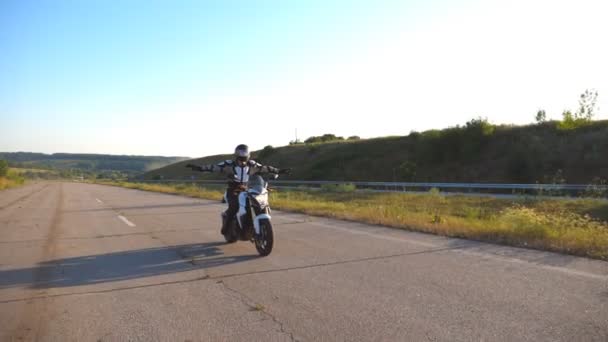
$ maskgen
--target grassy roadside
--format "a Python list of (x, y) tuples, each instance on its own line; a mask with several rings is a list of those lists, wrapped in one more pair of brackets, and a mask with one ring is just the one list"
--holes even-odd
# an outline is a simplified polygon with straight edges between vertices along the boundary
[[(337, 192), (279, 191), (272, 193), (272, 206), (277, 209), (319, 216), (350, 220), (448, 236), (565, 253), (604, 260), (608, 260), (608, 201), (585, 199), (568, 200), (558, 199), (501, 199), (460, 196), (446, 196), (436, 193), (424, 194)], [(219, 200), (224, 192), (221, 188), (204, 188), (183, 184), (169, 185), (117, 182), (100, 182), (105, 184), (150, 191), (185, 195), (193, 197)]]
[(18, 172), (13, 169), (8, 169), (6, 176), (1, 176), (0, 179), (0, 190), (2, 190), (15, 187), (20, 186), (25, 184), (25, 178), (21, 176), (19, 172)]

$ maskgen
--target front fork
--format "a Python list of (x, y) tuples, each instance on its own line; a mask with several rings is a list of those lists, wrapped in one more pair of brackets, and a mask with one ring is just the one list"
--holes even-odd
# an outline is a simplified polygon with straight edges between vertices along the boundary
[[(270, 208), (266, 207), (260, 214), (256, 215), (254, 208), (251, 206), (248, 207), (247, 204), (248, 193), (246, 191), (239, 193), (239, 210), (236, 216), (238, 225), (241, 230), (245, 230), (244, 224), (248, 213), (250, 216), (251, 222), (253, 222), (254, 234), (259, 235), (260, 233), (260, 225), (259, 220), (266, 219), (271, 220), (270, 212)], [(225, 215), (224, 213), (223, 218), (226, 220)]]
[(265, 219), (269, 221), (271, 220), (270, 212), (270, 208), (266, 207), (259, 215), (255, 215), (254, 210), (251, 210), (253, 219), (255, 234), (258, 235), (260, 234), (260, 220)]
[(239, 194), (238, 200), (239, 204), (239, 209), (236, 216), (237, 218), (238, 223), (241, 230), (244, 230), (244, 225), (247, 212), (247, 198), (248, 194), (245, 190)]

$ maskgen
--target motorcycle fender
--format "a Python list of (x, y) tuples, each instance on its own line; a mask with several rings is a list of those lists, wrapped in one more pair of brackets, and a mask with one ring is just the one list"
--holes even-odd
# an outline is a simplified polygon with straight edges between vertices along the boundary
[(260, 226), (259, 221), (262, 219), (266, 219), (271, 220), (271, 216), (267, 214), (261, 214), (257, 216), (256, 217), (254, 220), (254, 225), (255, 233), (258, 234), (260, 233)]

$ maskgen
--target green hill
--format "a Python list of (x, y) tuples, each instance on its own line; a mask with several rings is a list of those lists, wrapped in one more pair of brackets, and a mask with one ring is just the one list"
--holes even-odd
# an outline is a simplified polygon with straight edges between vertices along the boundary
[(189, 158), (183, 157), (141, 156), (93, 154), (76, 154), (60, 153), (50, 154), (23, 152), (0, 152), (0, 159), (7, 160), (10, 166), (20, 168), (48, 169), (55, 170), (77, 170), (86, 173), (100, 173), (117, 172), (129, 175), (137, 175), (149, 170), (171, 164)]
[[(473, 182), (524, 183), (544, 182), (553, 183), (581, 183), (586, 184), (608, 179), (608, 121), (595, 121), (573, 128), (565, 128), (554, 122), (523, 126), (493, 125), (481, 119), (471, 121), (464, 126), (421, 132), (414, 132), (406, 136), (380, 138), (360, 140), (355, 139), (292, 145), (275, 148), (269, 147), (253, 153), (254, 159), (262, 163), (280, 167), (290, 167), (294, 172), (284, 179), (312, 180), (449, 182)], [(218, 177), (191, 171), (183, 166), (189, 162), (201, 164), (215, 163), (231, 157), (230, 155), (216, 155), (187, 161), (183, 161), (145, 173), (142, 177), (146, 179), (185, 179)]]

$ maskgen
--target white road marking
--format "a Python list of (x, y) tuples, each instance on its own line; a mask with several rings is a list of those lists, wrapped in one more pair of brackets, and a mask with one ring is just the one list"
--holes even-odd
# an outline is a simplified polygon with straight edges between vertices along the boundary
[(101, 199), (96, 198), (96, 201), (101, 204), (103, 204), (103, 201), (99, 200)]
[[(608, 275), (605, 275), (578, 270), (559, 266), (547, 265), (516, 258), (495, 255), (478, 251), (459, 249), (454, 249), (446, 250), (446, 252), (459, 253), (481, 257), (497, 261), (506, 262), (540, 268), (541, 269), (560, 272), (569, 275), (580, 276), (603, 281), (608, 281)], [(401, 238), (357, 230), (352, 228), (340, 227), (330, 224), (312, 221), (307, 223), (317, 226), (324, 227), (352, 234), (357, 235), (363, 235), (379, 239), (403, 242), (430, 248), (436, 248), (441, 247), (441, 245), (418, 241), (405, 238)]]
[(136, 225), (130, 221), (125, 217), (121, 215), (118, 215), (118, 218), (124, 222), (126, 224), (131, 227), (135, 227)]
[(608, 275), (604, 275), (568, 268), (559, 266), (555, 266), (537, 263), (521, 259), (512, 258), (512, 257), (501, 256), (475, 251), (461, 250), (455, 249), (450, 251), (464, 254), (482, 257), (498, 261), (502, 261), (530, 266), (552, 271), (555, 271), (571, 275), (580, 276), (604, 281), (608, 281)]
[(392, 241), (404, 242), (424, 247), (433, 248), (441, 247), (440, 245), (436, 244), (419, 241), (404, 238), (400, 238), (391, 236), (380, 235), (376, 233), (372, 233), (353, 229), (351, 228), (339, 227), (329, 224), (318, 222), (313, 221), (305, 223), (309, 224), (332, 229), (345, 232), (356, 235), (364, 235), (379, 239), (387, 240)]
[[(608, 281), (608, 275), (589, 272), (565, 267), (542, 264), (536, 262), (504, 256), (495, 255), (490, 253), (486, 253), (479, 251), (466, 250), (457, 248), (448, 250), (445, 252), (454, 253), (458, 253), (476, 256), (483, 257), (497, 261), (506, 262), (528, 266), (575, 276), (584, 277), (604, 281)], [(317, 221), (308, 221), (306, 224), (327, 228), (355, 235), (363, 235), (378, 239), (385, 240), (403, 242), (429, 248), (438, 248), (442, 246), (441, 244), (436, 244), (428, 242), (418, 241), (413, 239), (382, 235), (377, 233), (362, 231), (355, 228), (350, 228), (337, 226), (330, 223), (326, 223)], [(305, 217), (308, 215), (291, 215), (281, 211), (283, 218), (288, 217)], [(217, 204), (216, 207), (226, 207), (223, 205)], [(393, 230), (393, 228), (384, 228), (388, 230)], [(537, 252), (542, 253), (542, 251)]]

